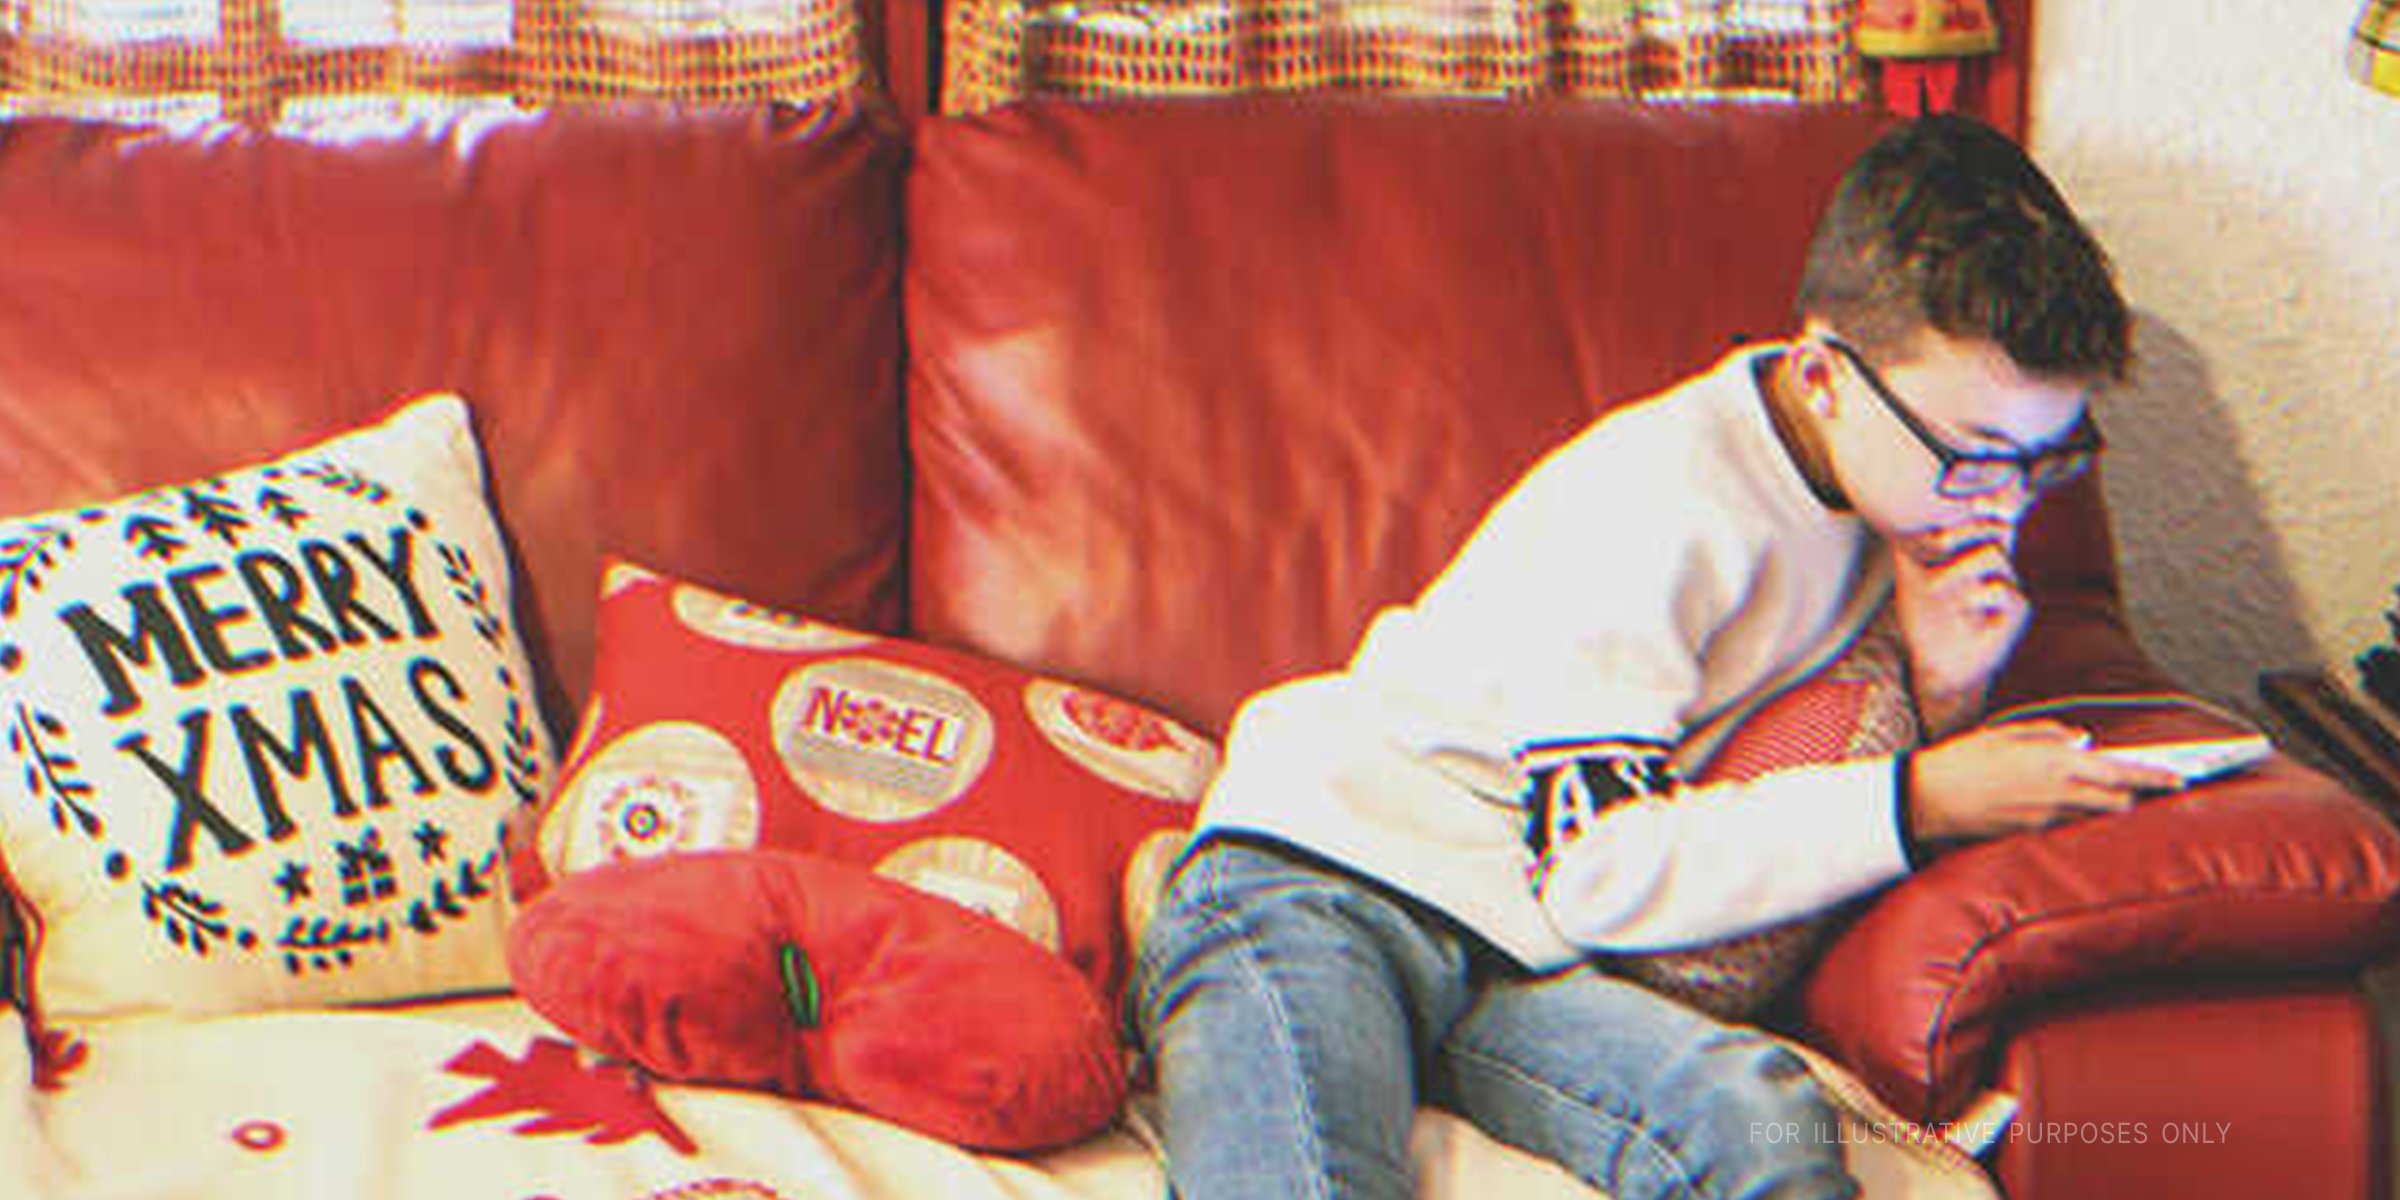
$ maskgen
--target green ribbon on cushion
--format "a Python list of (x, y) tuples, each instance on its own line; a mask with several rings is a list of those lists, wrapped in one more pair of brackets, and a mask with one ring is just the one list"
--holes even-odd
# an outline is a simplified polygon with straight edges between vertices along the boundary
[(807, 957), (800, 947), (792, 943), (784, 943), (779, 948), (779, 968), (786, 1002), (795, 1022), (801, 1028), (813, 1029), (820, 1025), (822, 1000), (820, 987)]

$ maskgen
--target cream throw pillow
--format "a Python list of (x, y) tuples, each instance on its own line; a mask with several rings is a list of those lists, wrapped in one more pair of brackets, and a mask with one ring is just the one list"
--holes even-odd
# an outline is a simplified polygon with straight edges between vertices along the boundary
[(0, 521), (0, 718), (8, 777), (0, 780), (0, 854), (28, 921), (28, 992), (44, 1018), (155, 1010), (200, 1012), (412, 997), (505, 985), (500, 827), (506, 815), (541, 792), (553, 766), (514, 619), (508, 558), (486, 502), (481, 458), (463, 400), (436, 395), (395, 410), (386, 419), (275, 461), (86, 508)]

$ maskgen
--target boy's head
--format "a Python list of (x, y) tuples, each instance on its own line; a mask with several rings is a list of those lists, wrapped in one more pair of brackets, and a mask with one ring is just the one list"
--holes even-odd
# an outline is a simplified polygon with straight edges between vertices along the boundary
[(2104, 252), (2039, 168), (2007, 137), (1971, 118), (1942, 114), (1902, 125), (1869, 147), (1846, 172), (1817, 229), (1797, 295), (1798, 317), (1826, 322), (1878, 362), (1905, 357), (1912, 339), (1925, 330), (1994, 343), (2025, 373), (2098, 382), (2122, 380), (2130, 367), (2129, 317)]
[(1796, 302), (1803, 329), (1790, 365), (1840, 487), (1867, 522), (1899, 540), (1986, 520), (2011, 531), (2043, 487), (2075, 474), (2097, 446), (2085, 409), (2094, 389), (2125, 377), (2130, 365), (2129, 317), (2104, 253), (2045, 176), (2011, 140), (1971, 118), (1938, 115), (1900, 126), (1866, 150), (1843, 177), (1812, 244)]

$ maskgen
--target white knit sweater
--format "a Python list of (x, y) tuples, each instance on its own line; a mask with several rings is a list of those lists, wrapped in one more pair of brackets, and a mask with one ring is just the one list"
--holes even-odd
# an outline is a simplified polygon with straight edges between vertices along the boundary
[[(1415, 603), (1379, 613), (1346, 670), (1292, 681), (1254, 696), (1237, 714), (1200, 826), (1258, 832), (1337, 860), (1431, 903), (1537, 971), (1569, 962), (1585, 949), (1656, 950), (1713, 941), (1826, 907), (1905, 872), (1890, 759), (1781, 771), (1747, 783), (1683, 785), (1738, 717), (1838, 652), (1889, 589), (1881, 545), (1854, 516), (1829, 511), (1810, 491), (1773, 430), (1754, 370), (1765, 349), (1745, 349), (1667, 393), (1617, 409), (1548, 455), (1492, 510), (1449, 566)], [(1526, 838), (1531, 811), (1550, 835), (1539, 859)]]

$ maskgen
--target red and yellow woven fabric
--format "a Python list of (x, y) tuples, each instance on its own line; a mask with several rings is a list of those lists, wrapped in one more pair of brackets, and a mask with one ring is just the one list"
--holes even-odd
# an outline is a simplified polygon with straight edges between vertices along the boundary
[(2354, 28), (2348, 58), (2353, 75), (2370, 86), (2400, 96), (2400, 0), (2367, 0)]
[(138, 6), (95, 0), (0, 0), (0, 101), (12, 110), (140, 117), (224, 117), (257, 124), (367, 97), (392, 110), (464, 97), (499, 96), (524, 104), (637, 96), (708, 102), (775, 99), (809, 103), (847, 96), (867, 82), (868, 58), (858, 0), (163, 0)]
[(1691, 99), (1753, 96), (1802, 101), (1847, 101), (1863, 96), (1863, 77), (1854, 43), (1857, 0), (1420, 0), (955, 0), (947, 6), (942, 107), (950, 113), (976, 112), (1028, 95), (1161, 95), (1264, 91), (1347, 90), (1506, 97), (1545, 95)]

